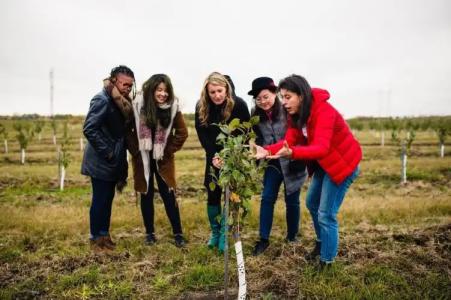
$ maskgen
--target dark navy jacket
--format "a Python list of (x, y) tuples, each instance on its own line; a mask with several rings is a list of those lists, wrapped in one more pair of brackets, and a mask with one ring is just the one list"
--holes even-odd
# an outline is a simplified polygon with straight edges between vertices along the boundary
[(128, 164), (126, 158), (126, 151), (125, 136), (126, 130), (125, 119), (121, 112), (105, 89), (93, 97), (91, 101), (89, 110), (83, 128), (83, 132), (88, 142), (84, 152), (81, 170), (81, 173), (97, 179), (108, 181), (116, 181), (125, 180), (127, 177)]

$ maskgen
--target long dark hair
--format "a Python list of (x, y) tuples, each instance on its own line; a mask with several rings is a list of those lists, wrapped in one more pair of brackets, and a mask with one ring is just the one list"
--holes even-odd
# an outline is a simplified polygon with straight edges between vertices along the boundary
[(162, 109), (158, 107), (154, 98), (155, 91), (160, 83), (164, 83), (166, 86), (168, 97), (167, 103), (172, 106), (175, 96), (174, 97), (173, 87), (170, 78), (164, 74), (155, 74), (150, 77), (147, 81), (143, 83), (142, 87), (144, 103), (141, 112), (144, 116), (146, 121), (146, 125), (151, 128), (155, 128), (158, 120), (159, 120), (162, 127), (166, 128), (169, 126), (171, 119), (171, 109)]
[[(272, 117), (273, 121), (277, 121), (278, 119), (280, 110), (282, 109), (282, 105), (280, 100), (277, 94), (276, 95), (273, 107), (272, 108)], [(268, 116), (267, 116), (266, 112), (257, 105), (255, 105), (255, 107), (253, 111), (252, 112), (252, 116), (258, 115), (260, 119), (260, 121), (264, 121), (268, 120)]]
[(309, 84), (305, 78), (299, 75), (294, 74), (285, 78), (280, 81), (278, 86), (278, 90), (285, 89), (291, 92), (295, 93), (301, 97), (302, 101), (299, 108), (298, 113), (292, 116), (292, 126), (302, 129), (306, 124), (310, 115), (310, 113), (312, 102), (312, 95), (311, 88)]

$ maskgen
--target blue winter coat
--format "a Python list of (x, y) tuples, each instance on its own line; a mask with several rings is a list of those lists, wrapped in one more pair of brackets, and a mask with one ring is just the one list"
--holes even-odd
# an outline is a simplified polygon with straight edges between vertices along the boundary
[(88, 142), (84, 152), (81, 170), (81, 173), (97, 179), (116, 182), (127, 178), (127, 174), (128, 166), (126, 158), (126, 145), (125, 138), (126, 128), (125, 119), (121, 112), (105, 89), (104, 89), (91, 100), (90, 106), (83, 128), (83, 132)]

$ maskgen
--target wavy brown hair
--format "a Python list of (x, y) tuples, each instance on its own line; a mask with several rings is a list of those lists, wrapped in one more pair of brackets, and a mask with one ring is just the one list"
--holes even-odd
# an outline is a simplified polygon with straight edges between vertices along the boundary
[(226, 94), (225, 105), (221, 113), (221, 122), (227, 121), (231, 114), (234, 106), (233, 93), (232, 88), (230, 84), (224, 76), (218, 72), (212, 72), (206, 79), (203, 85), (201, 95), (198, 106), (199, 118), (200, 122), (202, 126), (206, 126), (209, 122), (209, 114), (211, 105), (215, 105), (211, 100), (208, 93), (208, 84), (219, 85), (226, 88)]

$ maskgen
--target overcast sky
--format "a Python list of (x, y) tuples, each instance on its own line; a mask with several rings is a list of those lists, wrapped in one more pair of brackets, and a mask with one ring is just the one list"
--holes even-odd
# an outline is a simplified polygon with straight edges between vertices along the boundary
[(247, 95), (253, 79), (260, 76), (271, 76), (277, 81), (294, 72), (305, 76), (312, 86), (326, 88), (331, 94), (331, 103), (346, 117), (360, 116), (451, 115), (451, 0), (384, 0), (372, 1), (354, 0), (306, 1), (226, 0), (179, 1), (89, 0), (68, 1), (58, 0), (1, 0), (0, 5), (0, 114), (50, 113), (49, 70), (55, 68), (54, 113), (86, 114), (90, 100), (101, 88), (101, 82), (115, 65), (125, 64), (135, 72), (138, 87), (154, 73), (166, 73), (171, 77), (175, 91), (181, 100), (184, 112), (193, 112), (205, 78), (213, 71), (229, 74), (235, 82), (237, 93), (252, 105), (251, 97)]

